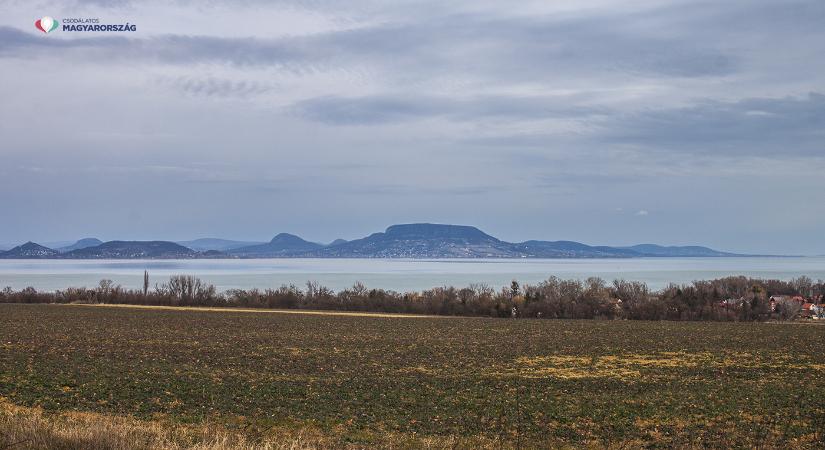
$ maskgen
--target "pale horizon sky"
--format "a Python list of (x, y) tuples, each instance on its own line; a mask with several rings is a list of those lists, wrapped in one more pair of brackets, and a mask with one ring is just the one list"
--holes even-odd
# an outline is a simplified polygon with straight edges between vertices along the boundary
[[(321, 242), (362, 237), (396, 223), (427, 222), (473, 225), (502, 240), (573, 240), (595, 245), (703, 245), (733, 252), (825, 255), (825, 3), (820, 0), (630, 1), (583, 0), (507, 2), (496, 1), (240, 0), (148, 0), (0, 0), (0, 243), (69, 241), (81, 238), (186, 240), (203, 237), (264, 241), (283, 231)], [(101, 23), (136, 24), (136, 32), (40, 32), (33, 22), (42, 17), (100, 19)]]

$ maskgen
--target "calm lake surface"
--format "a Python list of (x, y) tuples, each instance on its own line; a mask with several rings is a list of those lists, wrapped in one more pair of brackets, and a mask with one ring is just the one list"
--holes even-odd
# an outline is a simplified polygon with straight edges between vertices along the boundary
[(223, 290), (239, 288), (275, 288), (284, 284), (304, 285), (310, 279), (334, 290), (346, 289), (358, 280), (370, 287), (407, 291), (419, 290), (448, 285), (463, 287), (473, 283), (485, 283), (496, 288), (508, 285), (513, 278), (523, 284), (537, 283), (553, 275), (563, 278), (584, 278), (597, 276), (610, 281), (619, 278), (646, 282), (652, 289), (659, 289), (671, 282), (683, 283), (732, 275), (743, 275), (762, 278), (788, 279), (804, 275), (816, 279), (825, 279), (825, 257), (737, 257), (733, 258), (653, 258), (619, 259), (455, 259), (418, 260), (400, 259), (291, 259), (211, 260), (0, 260), (0, 288), (8, 286), (18, 290), (30, 286), (43, 290), (55, 290), (70, 287), (92, 287), (105, 277), (127, 288), (141, 288), (144, 269), (149, 271), (151, 285), (163, 282), (172, 274), (188, 274), (197, 276)]

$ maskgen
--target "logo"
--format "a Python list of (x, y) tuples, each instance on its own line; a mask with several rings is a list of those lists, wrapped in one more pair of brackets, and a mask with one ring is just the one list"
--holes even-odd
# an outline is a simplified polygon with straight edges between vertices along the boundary
[(100, 18), (90, 17), (64, 17), (61, 22), (49, 16), (45, 16), (35, 21), (35, 27), (39, 30), (45, 33), (49, 33), (55, 30), (62, 24), (62, 32), (137, 32), (137, 26), (129, 22), (123, 23), (101, 23)]
[(35, 23), (36, 28), (44, 32), (44, 33), (48, 33), (54, 30), (59, 26), (58, 21), (49, 16), (45, 16), (40, 19), (38, 19)]

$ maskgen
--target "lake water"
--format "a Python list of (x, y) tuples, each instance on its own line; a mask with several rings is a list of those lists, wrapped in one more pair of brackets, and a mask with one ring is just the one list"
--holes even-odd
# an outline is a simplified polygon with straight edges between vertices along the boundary
[(419, 290), (448, 285), (463, 287), (473, 283), (484, 283), (497, 288), (507, 285), (514, 279), (523, 284), (534, 284), (553, 275), (563, 278), (584, 278), (597, 276), (610, 281), (617, 278), (646, 282), (652, 289), (659, 289), (671, 282), (682, 283), (731, 275), (743, 275), (762, 278), (787, 279), (804, 275), (816, 279), (825, 279), (825, 257), (737, 257), (733, 258), (649, 258), (627, 259), (447, 259), (425, 260), (395, 259), (284, 259), (178, 260), (0, 260), (0, 288), (9, 286), (17, 290), (29, 286), (48, 291), (71, 287), (95, 287), (100, 279), (107, 278), (127, 288), (141, 288), (144, 269), (149, 271), (151, 285), (163, 282), (172, 274), (195, 275), (223, 290), (238, 288), (272, 288), (291, 283), (302, 286), (310, 279), (334, 290), (340, 290), (360, 281), (369, 287), (406, 291)]

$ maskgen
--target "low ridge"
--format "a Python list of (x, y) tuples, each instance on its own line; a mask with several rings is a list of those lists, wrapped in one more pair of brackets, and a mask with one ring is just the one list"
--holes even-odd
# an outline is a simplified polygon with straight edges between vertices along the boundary
[(59, 252), (50, 248), (49, 248), (30, 241), (26, 243), (4, 252), (0, 252), (0, 258), (13, 259), (29, 259), (52, 258), (59, 256)]
[(241, 257), (286, 257), (313, 251), (325, 247), (321, 244), (307, 241), (295, 235), (287, 233), (279, 233), (268, 243), (242, 247), (230, 250), (229, 254)]
[(64, 253), (85, 248), (99, 246), (104, 242), (96, 238), (84, 238), (77, 241), (73, 244), (69, 246), (62, 247), (57, 249), (59, 252)]

